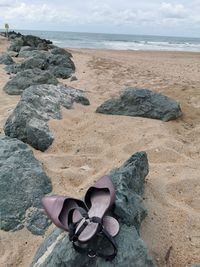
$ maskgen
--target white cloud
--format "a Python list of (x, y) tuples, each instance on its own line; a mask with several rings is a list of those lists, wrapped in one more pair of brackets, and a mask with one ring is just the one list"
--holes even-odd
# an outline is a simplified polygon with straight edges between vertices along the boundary
[(125, 29), (133, 29), (134, 34), (134, 27), (138, 29), (142, 28), (149, 32), (148, 28), (156, 29), (159, 28), (164, 33), (166, 28), (173, 30), (177, 28), (177, 31), (185, 28), (193, 30), (194, 28), (199, 29), (200, 17), (200, 0), (177, 0), (162, 2), (159, 0), (142, 0), (138, 1), (126, 0), (101, 0), (101, 2), (96, 0), (75, 0), (70, 2), (65, 0), (59, 0), (55, 1), (51, 0), (37, 0), (33, 1), (29, 0), (0, 0), (1, 14), (0, 20), (2, 23), (7, 22), (20, 28), (32, 27), (32, 29), (36, 28), (43, 27), (51, 29), (52, 25), (56, 28), (69, 30), (73, 25), (78, 30), (80, 26), (86, 31), (90, 28), (94, 29), (97, 28), (102, 32), (106, 32), (108, 28), (118, 29), (119, 27)]
[(19, 3), (17, 3), (11, 8), (6, 8), (3, 13), (2, 16), (5, 20), (10, 20), (17, 19), (25, 21), (31, 21), (36, 22), (45, 21), (49, 22), (58, 21), (63, 22), (67, 21), (74, 20), (78, 17), (73, 10), (69, 10), (68, 8), (64, 7), (55, 7), (50, 5), (44, 4), (30, 4), (23, 2)]
[(174, 19), (172, 18), (180, 19), (185, 18), (187, 16), (188, 10), (181, 4), (174, 4), (174, 5), (170, 3), (164, 2), (163, 2), (161, 6), (160, 10), (165, 18), (170, 18)]

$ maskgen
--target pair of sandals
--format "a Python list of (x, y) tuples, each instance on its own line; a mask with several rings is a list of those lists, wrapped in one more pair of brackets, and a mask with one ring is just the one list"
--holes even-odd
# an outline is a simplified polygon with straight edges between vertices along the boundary
[[(87, 191), (85, 195), (84, 201), (77, 199), (61, 196), (48, 196), (43, 198), (42, 201), (43, 206), (48, 216), (56, 226), (63, 229), (69, 233), (69, 238), (72, 242), (74, 247), (78, 252), (86, 254), (92, 258), (98, 256), (110, 260), (114, 259), (117, 254), (117, 247), (114, 238), (119, 233), (119, 224), (116, 219), (105, 214), (113, 207), (115, 200), (115, 189), (109, 176), (103, 176), (91, 187)], [(112, 247), (111, 253), (105, 253), (98, 249), (91, 248), (86, 244), (98, 244), (97, 238), (105, 238)]]

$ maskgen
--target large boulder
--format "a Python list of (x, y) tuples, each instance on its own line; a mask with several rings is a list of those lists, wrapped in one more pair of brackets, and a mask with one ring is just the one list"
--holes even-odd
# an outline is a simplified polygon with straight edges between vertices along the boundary
[(8, 66), (4, 69), (9, 73), (13, 73), (15, 74), (22, 71), (29, 69), (33, 69), (37, 68), (41, 70), (46, 70), (48, 67), (47, 59), (45, 58), (40, 57), (36, 56), (38, 57), (30, 57), (23, 61), (22, 63), (14, 64), (12, 66)]
[(101, 105), (97, 108), (96, 112), (106, 114), (118, 115), (135, 116), (150, 118), (155, 119), (159, 119), (165, 121), (173, 120), (177, 118), (182, 115), (181, 109), (179, 104), (174, 100), (168, 97), (158, 93), (152, 91), (147, 89), (133, 88), (126, 88), (122, 93), (119, 98), (111, 99), (106, 101)]
[(49, 70), (55, 77), (60, 78), (66, 79), (70, 77), (74, 73), (75, 69), (75, 67), (74, 63), (68, 55), (62, 54), (50, 54), (47, 59), (49, 66), (48, 68)]
[(49, 223), (49, 222), (41, 207), (41, 198), (46, 194), (51, 192), (52, 188), (50, 179), (45, 173), (41, 165), (35, 158), (31, 149), (25, 144), (17, 139), (3, 136), (0, 136), (0, 211), (0, 229), (7, 231), (13, 230), (13, 231), (21, 229), (26, 226), (33, 234), (43, 234)]
[(14, 63), (14, 62), (12, 58), (9, 54), (6, 53), (0, 56), (0, 64), (10, 65)]
[(58, 54), (53, 54), (43, 51), (44, 52), (35, 50), (31, 51), (23, 51), (19, 53), (19, 57), (24, 56), (22, 57), (31, 56), (31, 57), (26, 58), (22, 63), (14, 64), (11, 66), (6, 66), (5, 70), (9, 73), (13, 73), (15, 74), (19, 72), (27, 69), (31, 69), (38, 68), (42, 70), (49, 70), (55, 77), (60, 78), (66, 79), (70, 77), (74, 73), (75, 69), (75, 67), (74, 63), (68, 55)]
[[(100, 258), (90, 258), (85, 255), (77, 253), (73, 248), (72, 243), (70, 242), (66, 233), (56, 228), (43, 242), (36, 253), (31, 266), (50, 267), (69, 266), (86, 267), (84, 266), (93, 267), (108, 267), (112, 266), (123, 267), (155, 267), (147, 252), (146, 246), (139, 236), (139, 233), (135, 227), (139, 228), (142, 218), (140, 220), (139, 225), (137, 220), (129, 219), (129, 214), (134, 213), (139, 215), (143, 213), (143, 207), (137, 205), (134, 201), (137, 197), (141, 198), (144, 188), (144, 183), (145, 177), (148, 173), (148, 160), (145, 152), (139, 152), (134, 155), (118, 169), (113, 170), (110, 174), (116, 190), (117, 198), (114, 211), (114, 215), (117, 216), (121, 224), (119, 233), (115, 239), (118, 247), (118, 254), (112, 262), (108, 262)], [(103, 247), (101, 241), (92, 241), (90, 245), (94, 250), (94, 247)], [(124, 212), (120, 214), (118, 211), (121, 210), (122, 204)], [(131, 212), (127, 210), (131, 208)]]
[(147, 215), (147, 211), (144, 206), (142, 197), (144, 192), (144, 188), (145, 178), (149, 171), (148, 166), (148, 162), (146, 154), (147, 153), (141, 152), (135, 154), (124, 163), (120, 168), (112, 170), (110, 174), (109, 174), (115, 187), (116, 191), (116, 202), (114, 213), (119, 217), (121, 221), (127, 225), (134, 225), (139, 230), (141, 223), (146, 216)]
[(37, 68), (33, 69), (30, 69), (17, 73), (16, 76), (15, 76), (7, 82), (3, 89), (4, 91), (10, 95), (17, 95), (22, 94), (23, 91), (27, 88), (32, 85), (47, 84), (51, 84), (56, 85), (58, 84), (58, 80), (48, 71), (42, 71), (39, 69), (35, 69)]
[(73, 103), (76, 102), (81, 103), (85, 105), (89, 105), (89, 100), (85, 97), (83, 91), (65, 86), (60, 84), (56, 86), (54, 85), (49, 85), (35, 85), (31, 86), (24, 91), (22, 95), (21, 99), (15, 109), (6, 122), (4, 129), (5, 134), (10, 137), (17, 138), (29, 144), (35, 148), (44, 151), (50, 146), (54, 139), (53, 135), (50, 130), (47, 123), (50, 118), (57, 119), (62, 119), (61, 111), (61, 107), (63, 106), (68, 109), (72, 108)]

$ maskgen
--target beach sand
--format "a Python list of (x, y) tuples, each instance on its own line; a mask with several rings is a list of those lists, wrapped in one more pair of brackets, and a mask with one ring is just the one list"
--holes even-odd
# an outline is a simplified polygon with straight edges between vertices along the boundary
[[(50, 120), (49, 125), (55, 136), (55, 140), (51, 147), (44, 153), (34, 150), (35, 157), (41, 161), (47, 174), (52, 178), (53, 193), (81, 197), (94, 180), (114, 168), (119, 166), (133, 154), (138, 151), (147, 151), (150, 168), (146, 181), (144, 201), (149, 214), (142, 224), (141, 235), (147, 246), (155, 262), (161, 267), (166, 266), (179, 267), (190, 266), (194, 263), (200, 262), (200, 146), (200, 53), (121, 51), (82, 49), (70, 49), (77, 69), (76, 73), (77, 81), (61, 81), (72, 87), (83, 89), (91, 102), (90, 106), (75, 105), (70, 111), (63, 108), (63, 120)], [(134, 86), (151, 89), (162, 93), (179, 101), (184, 115), (176, 121), (164, 122), (157, 120), (142, 118), (96, 114), (95, 110), (101, 103), (111, 97), (118, 96), (121, 90), (129, 86)], [(1, 241), (0, 246), (0, 266), (4, 267), (9, 266), (29, 266), (38, 247), (43, 240), (55, 227), (52, 225), (44, 236), (34, 236), (25, 229), (15, 232), (0, 232)], [(2, 89), (9, 77), (0, 64), (0, 130), (3, 134), (3, 125), (19, 100), (20, 96), (7, 96)], [(0, 53), (6, 49), (7, 41), (1, 37), (0, 42)]]

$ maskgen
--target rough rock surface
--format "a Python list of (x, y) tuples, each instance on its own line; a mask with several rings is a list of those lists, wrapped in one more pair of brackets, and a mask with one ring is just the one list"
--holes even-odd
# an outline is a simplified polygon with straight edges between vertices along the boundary
[(100, 113), (116, 115), (136, 116), (149, 118), (156, 119), (160, 119), (164, 121), (167, 121), (175, 119), (182, 115), (181, 109), (179, 104), (174, 100), (166, 96), (151, 91), (147, 89), (131, 88), (126, 88), (122, 93), (119, 98), (107, 100), (102, 105), (97, 108), (96, 112)]
[(39, 69), (31, 69), (23, 71), (22, 71), (16, 74), (12, 79), (7, 82), (3, 89), (5, 92), (11, 95), (17, 95), (22, 94), (25, 89), (32, 85), (47, 84), (51, 84), (56, 85), (58, 84), (58, 80), (48, 71), (42, 71)]
[(71, 59), (68, 55), (58, 54), (54, 55), (54, 54), (34, 50), (32, 51), (21, 51), (23, 52), (18, 55), (21, 56), (25, 57), (29, 55), (31, 55), (32, 56), (27, 58), (21, 63), (11, 65), (13, 66), (8, 66), (5, 68), (8, 73), (13, 73), (15, 74), (19, 72), (24, 70), (38, 68), (42, 70), (49, 70), (55, 77), (60, 78), (66, 79), (70, 77), (74, 73), (75, 69), (75, 65)]
[[(44, 241), (39, 248), (34, 258), (31, 267), (38, 267), (36, 266), (44, 267), (74, 266), (81, 267), (107, 267), (111, 266), (124, 267), (151, 267), (155, 266), (149, 257), (144, 243), (139, 236), (138, 232), (135, 227), (139, 227), (142, 220), (142, 218), (138, 221), (133, 219), (129, 219), (129, 210), (131, 208), (133, 213), (141, 214), (141, 206), (134, 202), (134, 197), (126, 197), (130, 195), (136, 195), (141, 198), (144, 188), (144, 179), (148, 172), (148, 162), (145, 152), (139, 152), (132, 156), (121, 168), (111, 171), (111, 176), (117, 191), (117, 196), (116, 207), (114, 211), (115, 216), (123, 216), (118, 218), (121, 220), (120, 232), (115, 239), (118, 246), (118, 253), (115, 259), (111, 262), (107, 262), (100, 258), (90, 258), (85, 255), (77, 253), (73, 248), (71, 242), (70, 242), (66, 233), (61, 230), (56, 228)], [(90, 246), (101, 246), (101, 244), (97, 242), (93, 242)], [(123, 213), (120, 215), (118, 211), (119, 209), (120, 211), (123, 204)], [(133, 211), (135, 208), (137, 212)], [(120, 188), (117, 187), (121, 184)]]
[(11, 56), (10, 55), (5, 53), (6, 54), (1, 55), (0, 58), (0, 64), (10, 65), (14, 63), (14, 62)]
[(1, 209), (0, 218), (0, 229), (7, 231), (12, 230), (19, 230), (26, 226), (33, 234), (43, 234), (50, 222), (41, 207), (41, 198), (46, 194), (51, 192), (52, 188), (50, 179), (46, 175), (42, 168), (42, 166), (34, 157), (32, 150), (25, 144), (17, 139), (9, 138), (11, 137), (0, 136), (0, 211)]
[(119, 168), (111, 171), (110, 175), (116, 190), (116, 199), (115, 203), (116, 203), (114, 212), (120, 219), (124, 223), (128, 225), (134, 225), (139, 230), (141, 223), (146, 216), (147, 212), (144, 206), (142, 197), (144, 190), (144, 186), (145, 178), (149, 171), (148, 166), (148, 162), (147, 158), (146, 153), (139, 152), (135, 154), (131, 157)]
[(52, 42), (48, 40), (42, 39), (36, 36), (30, 35), (20, 35), (22, 34), (13, 36), (13, 40), (8, 50), (12, 51), (19, 52), (22, 47), (25, 46), (29, 46), (37, 49), (41, 49), (48, 50), (48, 45), (51, 44), (52, 44)]
[(56, 54), (67, 55), (68, 57), (72, 57), (72, 54), (66, 50), (62, 48), (57, 47), (51, 50), (52, 55), (53, 54), (58, 55)]
[(51, 144), (54, 140), (53, 135), (50, 130), (47, 123), (50, 118), (57, 119), (61, 119), (61, 105), (68, 109), (72, 108), (73, 102), (81, 103), (84, 105), (89, 105), (89, 100), (84, 96), (83, 91), (76, 89), (64, 86), (60, 84), (56, 86), (54, 85), (35, 85), (31, 86), (24, 91), (22, 95), (21, 99), (13, 112), (8, 119), (4, 127), (4, 131), (6, 135), (15, 138), (19, 139), (42, 151), (46, 150)]

